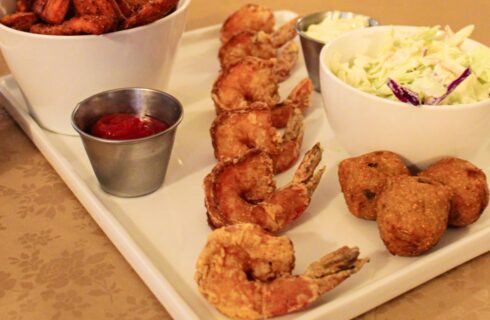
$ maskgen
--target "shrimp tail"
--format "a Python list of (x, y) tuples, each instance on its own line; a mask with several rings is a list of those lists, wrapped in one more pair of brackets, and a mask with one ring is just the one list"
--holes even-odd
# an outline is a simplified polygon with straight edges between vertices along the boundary
[(367, 258), (359, 259), (359, 250), (356, 246), (352, 248), (344, 246), (324, 256), (310, 265), (303, 276), (313, 279), (314, 281), (319, 287), (320, 294), (330, 291), (346, 279), (361, 269), (370, 260)]
[(292, 183), (295, 184), (301, 184), (305, 185), (307, 190), (310, 197), (313, 193), (318, 185), (322, 176), (325, 171), (325, 167), (320, 168), (316, 173), (315, 170), (321, 160), (323, 151), (319, 143), (316, 143), (305, 155), (294, 175)]
[(294, 109), (299, 108), (303, 112), (309, 107), (310, 103), (310, 98), (313, 87), (311, 80), (309, 78), (305, 78), (296, 85), (288, 96), (287, 99), (273, 107), (272, 110), (272, 121), (274, 126), (278, 128), (282, 128), (286, 126), (288, 121), (291, 116)]
[(290, 140), (296, 140), (303, 135), (304, 131), (303, 119), (303, 115), (299, 109), (294, 109), (292, 115), (289, 119), (283, 135), (283, 141)]
[(299, 109), (295, 109), (288, 121), (283, 135), (280, 140), (278, 151), (270, 155), (274, 160), (274, 172), (279, 173), (284, 171), (291, 167), (297, 160), (299, 156), (299, 152), (302, 144), (304, 132), (303, 116), (301, 111)]
[(300, 108), (303, 112), (310, 104), (310, 97), (313, 89), (313, 85), (311, 79), (305, 78), (299, 82), (293, 89), (287, 98), (286, 101), (294, 106)]
[(295, 173), (293, 179), (293, 183), (298, 184), (304, 183), (310, 180), (313, 175), (315, 170), (322, 158), (323, 151), (319, 143), (316, 143), (305, 155), (303, 159)]
[(296, 35), (297, 34), (294, 26), (295, 26), (296, 22), (298, 19), (298, 17), (295, 17), (284, 24), (276, 31), (272, 34), (273, 45), (277, 48), (281, 47), (282, 46), (287, 42), (293, 39)]
[(299, 53), (299, 47), (294, 41), (290, 41), (280, 50), (277, 59), (276, 63), (274, 67), (274, 72), (278, 82), (282, 82), (286, 80), (289, 76), (292, 70), (296, 64), (298, 59)]

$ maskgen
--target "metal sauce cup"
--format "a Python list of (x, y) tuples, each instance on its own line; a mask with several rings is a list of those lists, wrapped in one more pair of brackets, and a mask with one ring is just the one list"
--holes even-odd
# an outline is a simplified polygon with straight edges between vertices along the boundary
[[(296, 23), (295, 28), (300, 37), (300, 38), (304, 59), (309, 76), (313, 83), (314, 88), (317, 92), (321, 91), (320, 87), (319, 72), (319, 56), (321, 50), (326, 43), (308, 36), (305, 33), (310, 25), (321, 23), (326, 17), (338, 16), (339, 19), (351, 19), (356, 16), (361, 15), (350, 12), (334, 11), (326, 11), (322, 12), (317, 12), (301, 17)], [(377, 20), (368, 17), (368, 27), (379, 25)]]
[[(84, 100), (77, 105), (72, 114), (72, 126), (80, 135), (84, 146), (96, 176), (103, 190), (114, 195), (124, 197), (135, 197), (150, 193), (158, 189), (163, 183), (172, 149), (176, 130), (183, 117), (183, 108), (181, 104), (175, 97), (160, 91), (142, 88), (124, 88), (98, 93)], [(114, 140), (99, 138), (90, 134), (90, 128), (102, 116), (116, 113), (127, 113), (142, 116), (151, 116), (168, 124), (170, 128), (156, 134), (143, 138), (127, 140)]]

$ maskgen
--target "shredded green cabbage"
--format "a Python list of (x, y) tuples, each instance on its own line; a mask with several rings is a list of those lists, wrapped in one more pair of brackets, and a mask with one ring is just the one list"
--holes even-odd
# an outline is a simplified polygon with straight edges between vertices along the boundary
[(383, 43), (380, 52), (374, 57), (363, 55), (357, 55), (346, 62), (342, 62), (340, 55), (334, 56), (330, 64), (330, 68), (335, 75), (347, 83), (363, 91), (382, 97), (398, 101), (387, 84), (389, 78), (416, 93), (422, 102), (434, 97), (442, 96), (446, 91), (449, 84), (454, 80), (467, 68), (471, 68), (471, 75), (467, 78), (450, 94), (440, 103), (446, 105), (470, 103), (490, 98), (490, 49), (483, 45), (467, 51), (462, 49), (462, 44), (472, 33), (474, 26), (470, 24), (454, 34), (449, 27), (443, 29), (439, 26), (431, 27), (422, 27), (415, 33), (398, 32), (392, 29)]

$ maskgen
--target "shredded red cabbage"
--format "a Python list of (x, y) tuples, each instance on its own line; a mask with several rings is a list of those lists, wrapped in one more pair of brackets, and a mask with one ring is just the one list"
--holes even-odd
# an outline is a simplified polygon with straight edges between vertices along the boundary
[[(421, 102), (417, 94), (409, 89), (402, 86), (392, 79), (388, 79), (387, 85), (391, 90), (396, 97), (402, 102), (409, 103), (415, 106), (420, 106)], [(471, 75), (471, 71), (470, 68), (466, 68), (461, 75), (460, 75), (448, 85), (446, 93), (439, 97), (427, 97), (423, 102), (424, 104), (429, 105), (438, 105), (462, 83), (467, 77)]]
[(467, 77), (471, 75), (471, 71), (470, 68), (466, 68), (460, 76), (459, 76), (448, 85), (446, 93), (439, 97), (427, 97), (427, 99), (425, 99), (424, 103), (430, 105), (437, 105), (441, 103), (450, 93), (454, 91), (459, 84), (464, 81)]
[(416, 93), (407, 88), (404, 87), (400, 85), (395, 81), (391, 79), (388, 79), (387, 85), (391, 90), (396, 97), (402, 102), (409, 103), (415, 106), (419, 106), (421, 103), (419, 98)]

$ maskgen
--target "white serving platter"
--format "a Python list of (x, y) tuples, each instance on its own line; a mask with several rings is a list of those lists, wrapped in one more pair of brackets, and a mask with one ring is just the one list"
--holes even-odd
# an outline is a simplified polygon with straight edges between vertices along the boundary
[[(27, 105), (11, 74), (0, 79), (0, 91), (6, 99), (5, 107), (47, 159), (119, 250), (173, 317), (177, 319), (224, 319), (200, 294), (193, 279), (196, 260), (211, 230), (207, 224), (202, 186), (203, 179), (215, 163), (209, 132), (209, 128), (215, 115), (210, 91), (219, 69), (217, 58), (219, 25), (184, 33), (173, 71), (169, 92), (180, 99), (185, 109), (184, 119), (178, 130), (171, 160), (164, 186), (149, 196), (130, 199), (120, 198), (106, 194), (100, 189), (79, 138), (56, 134), (40, 128), (27, 111)], [(284, 233), (293, 240), (296, 253), (296, 273), (301, 273), (311, 261), (343, 245), (358, 246), (362, 256), (369, 256), (371, 260), (361, 271), (327, 294), (306, 310), (280, 319), (350, 319), (466, 261), (490, 250), (490, 214), (488, 209), (476, 223), (466, 228), (448, 230), (438, 245), (428, 253), (416, 258), (393, 257), (388, 253), (379, 237), (376, 223), (355, 218), (348, 212), (337, 181), (337, 163), (348, 156), (335, 139), (330, 129), (318, 93), (313, 93), (311, 109), (305, 115), (305, 133), (302, 154), (319, 140), (325, 150), (323, 162), (327, 171), (315, 193), (308, 211)], [(283, 98), (306, 73), (301, 56), (298, 65), (289, 79), (280, 86)], [(486, 148), (473, 162), (490, 175), (490, 149)], [(287, 182), (295, 169), (277, 176), (278, 186)], [(292, 12), (282, 11), (277, 13), (278, 24), (294, 16)]]

